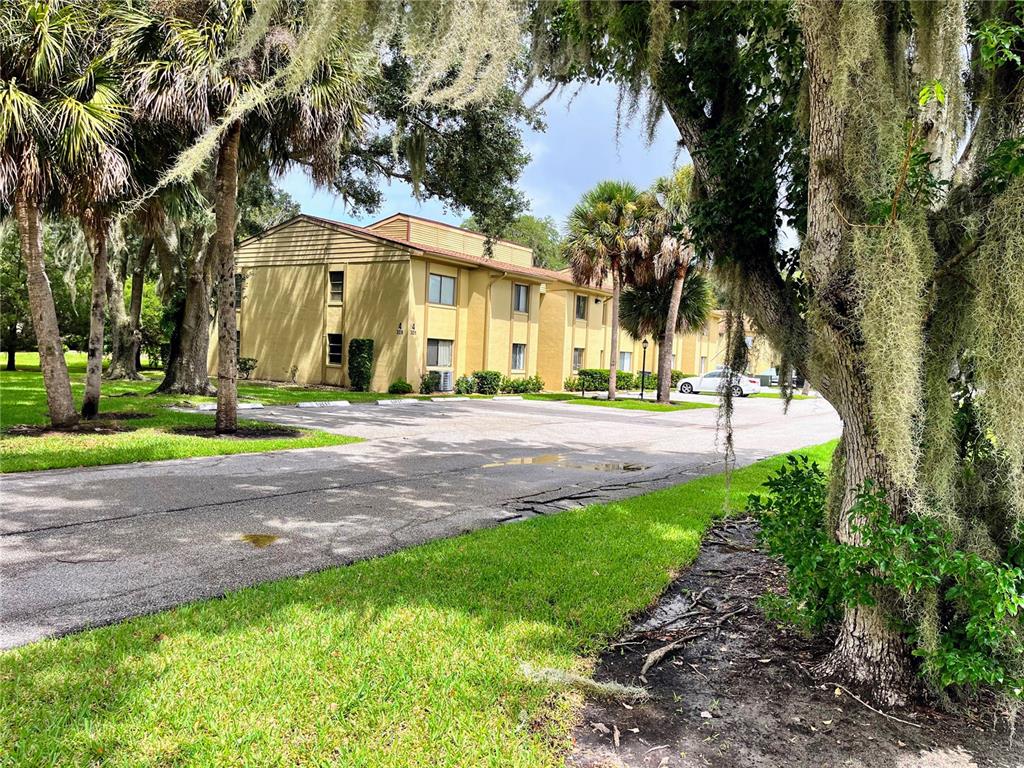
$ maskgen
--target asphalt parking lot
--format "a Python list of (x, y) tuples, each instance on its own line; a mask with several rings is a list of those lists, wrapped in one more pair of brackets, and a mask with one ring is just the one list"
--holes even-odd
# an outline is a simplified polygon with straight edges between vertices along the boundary
[[(0, 535), (0, 647), (8, 647), (223, 593), (253, 584), (348, 563), (430, 540), (590, 503), (637, 494), (722, 470), (714, 408), (660, 413), (548, 402), (458, 401), (320, 409), (283, 407), (250, 412), (245, 416), (364, 437), (366, 442), (336, 447), (20, 474), (3, 478)], [(838, 437), (841, 422), (825, 400), (795, 401), (785, 416), (778, 400), (750, 398), (737, 402), (734, 423), (738, 464)]]

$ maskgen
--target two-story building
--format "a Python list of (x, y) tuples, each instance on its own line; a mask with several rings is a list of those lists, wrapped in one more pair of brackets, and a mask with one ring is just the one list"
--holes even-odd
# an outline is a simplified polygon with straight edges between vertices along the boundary
[[(450, 388), (457, 377), (480, 369), (496, 370), (513, 377), (539, 375), (549, 389), (560, 389), (564, 379), (583, 367), (608, 367), (607, 351), (610, 347), (610, 292), (574, 284), (569, 273), (533, 267), (531, 249), (510, 242), (493, 240), (489, 256), (484, 235), (406, 214), (395, 214), (365, 228), (302, 214), (241, 243), (236, 252), (236, 305), (239, 355), (257, 359), (253, 378), (306, 384), (347, 385), (348, 341), (353, 338), (374, 339), (373, 390), (381, 391), (401, 377), (416, 386), (422, 374), (435, 369), (442, 375), (443, 388)], [(724, 355), (716, 317), (704, 334), (676, 334), (673, 366), (693, 374), (719, 366)], [(640, 371), (642, 343), (622, 333), (619, 365), (623, 370)], [(657, 348), (652, 339), (647, 352), (647, 371), (657, 370)], [(215, 371), (216, 333), (211, 337), (211, 371)]]

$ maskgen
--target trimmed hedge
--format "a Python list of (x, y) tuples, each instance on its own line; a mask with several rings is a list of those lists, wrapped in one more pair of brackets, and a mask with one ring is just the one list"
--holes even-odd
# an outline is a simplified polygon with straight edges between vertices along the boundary
[(374, 345), (373, 339), (367, 338), (354, 338), (349, 341), (348, 358), (348, 375), (351, 388), (357, 391), (368, 391), (372, 376), (372, 369)]
[[(567, 378), (563, 384), (565, 390), (570, 391), (597, 391), (608, 390), (610, 369), (581, 369), (576, 376)], [(639, 390), (641, 386), (641, 377), (639, 372), (617, 371), (617, 388), (621, 390)], [(656, 372), (648, 372), (644, 381), (645, 390), (656, 389), (658, 378)], [(682, 371), (672, 370), (671, 386), (676, 386), (680, 380), (687, 377)]]
[(464, 375), (456, 380), (454, 389), (456, 394), (463, 395), (474, 394), (476, 391), (476, 383), (473, 377)]
[(412, 385), (403, 378), (399, 378), (390, 384), (388, 390), (388, 394), (403, 395), (412, 393), (413, 389)]
[(527, 393), (534, 393), (542, 391), (544, 386), (544, 381), (537, 375), (533, 376), (520, 378), (502, 377), (500, 388), (502, 393), (520, 394)]
[(502, 372), (490, 370), (482, 371), (475, 371), (472, 375), (475, 382), (475, 388), (477, 393), (482, 394), (499, 394), (503, 378)]

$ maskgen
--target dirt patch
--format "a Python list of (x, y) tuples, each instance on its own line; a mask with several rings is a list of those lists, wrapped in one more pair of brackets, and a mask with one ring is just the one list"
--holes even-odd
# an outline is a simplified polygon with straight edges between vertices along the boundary
[(652, 698), (642, 703), (588, 700), (574, 735), (575, 747), (567, 762), (575, 768), (608, 768), (626, 766), (692, 766), (788, 768), (847, 766), (861, 768), (1020, 768), (1024, 763), (1019, 738), (1011, 746), (1008, 727), (987, 702), (957, 716), (922, 705), (886, 713), (908, 722), (901, 723), (874, 712), (828, 681), (815, 680), (808, 670), (830, 649), (828, 642), (808, 639), (766, 620), (756, 601), (767, 590), (784, 591), (781, 566), (757, 550), (754, 521), (720, 523), (710, 532), (694, 565), (598, 660), (595, 679), (646, 687)]
[(117, 421), (108, 421), (104, 419), (92, 421), (83, 421), (71, 427), (56, 429), (49, 425), (13, 425), (6, 429), (3, 434), (7, 437), (42, 437), (78, 434), (94, 435), (99, 434), (112, 434), (116, 433), (134, 431), (135, 427), (122, 424)]
[(271, 426), (255, 428), (251, 427), (239, 427), (233, 434), (227, 435), (217, 434), (214, 427), (194, 427), (182, 426), (169, 429), (171, 433), (209, 438), (230, 439), (264, 439), (297, 438), (303, 434), (300, 430), (284, 426)]

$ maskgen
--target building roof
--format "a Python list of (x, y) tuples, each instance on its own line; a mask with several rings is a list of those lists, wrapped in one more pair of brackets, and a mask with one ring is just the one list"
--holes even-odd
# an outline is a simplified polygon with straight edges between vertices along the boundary
[[(492, 269), (545, 281), (556, 281), (574, 284), (571, 275), (564, 271), (558, 271), (535, 267), (527, 267), (441, 248), (437, 246), (415, 242), (382, 234), (378, 231), (343, 222), (302, 213), (249, 239), (258, 239), (272, 231), (302, 219), (327, 227), (356, 234), (376, 241), (394, 244), (425, 253), (441, 256), (450, 260), (474, 266)], [(592, 291), (605, 293), (603, 289), (590, 286), (580, 286)]]
[[(376, 226), (396, 218), (402, 217), (426, 223), (443, 227), (448, 229), (486, 238), (484, 233), (458, 226), (399, 211), (375, 222), (371, 225)], [(532, 248), (523, 244), (500, 238), (491, 238), (494, 242), (512, 246), (513, 247), (532, 252)]]

